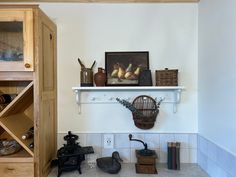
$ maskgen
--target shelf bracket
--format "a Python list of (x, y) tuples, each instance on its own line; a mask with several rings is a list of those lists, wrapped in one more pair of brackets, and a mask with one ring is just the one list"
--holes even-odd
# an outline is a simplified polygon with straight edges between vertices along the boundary
[(78, 106), (78, 113), (81, 114), (81, 91), (78, 89), (74, 90), (74, 91), (76, 95), (76, 102)]
[(183, 90), (180, 89), (178, 89), (174, 91), (174, 97), (173, 108), (173, 112), (176, 113), (177, 111), (177, 104), (179, 104), (181, 99), (181, 91)]

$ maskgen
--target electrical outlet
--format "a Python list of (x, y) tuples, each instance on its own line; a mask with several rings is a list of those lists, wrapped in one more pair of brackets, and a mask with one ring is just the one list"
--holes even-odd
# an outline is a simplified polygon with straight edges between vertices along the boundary
[(104, 134), (103, 141), (104, 139), (104, 148), (113, 148), (114, 144), (114, 135), (112, 134)]

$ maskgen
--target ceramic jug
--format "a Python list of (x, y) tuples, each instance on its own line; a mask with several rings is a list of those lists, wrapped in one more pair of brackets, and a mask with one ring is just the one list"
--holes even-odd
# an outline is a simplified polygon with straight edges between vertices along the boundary
[(106, 77), (105, 70), (101, 68), (98, 68), (98, 72), (94, 75), (94, 81), (96, 86), (105, 86), (106, 81)]

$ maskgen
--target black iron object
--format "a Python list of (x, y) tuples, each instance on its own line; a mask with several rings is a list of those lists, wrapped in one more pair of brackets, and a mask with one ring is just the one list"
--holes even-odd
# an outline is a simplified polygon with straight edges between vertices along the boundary
[(138, 152), (137, 153), (142, 156), (152, 156), (153, 155), (153, 151), (148, 149), (147, 143), (145, 143), (141, 140), (137, 139), (133, 139), (132, 136), (132, 134), (129, 134), (129, 140), (132, 141), (136, 141), (142, 143), (144, 145), (144, 149), (138, 150)]
[(115, 150), (112, 154), (112, 157), (104, 157), (96, 159), (97, 165), (102, 171), (112, 174), (116, 174), (120, 171), (121, 167), (120, 160), (121, 162), (123, 161), (120, 157), (118, 152), (116, 151)]
[(94, 153), (93, 147), (92, 146), (82, 147), (75, 141), (78, 140), (78, 136), (71, 133), (69, 130), (68, 135), (67, 134), (64, 138), (65, 141), (67, 141), (67, 144), (66, 144), (57, 151), (57, 155), (58, 161), (57, 159), (58, 169), (58, 177), (60, 177), (60, 176), (63, 171), (67, 171), (78, 170), (81, 175), (81, 167), (80, 169), (81, 162), (85, 160), (85, 154), (89, 154)]

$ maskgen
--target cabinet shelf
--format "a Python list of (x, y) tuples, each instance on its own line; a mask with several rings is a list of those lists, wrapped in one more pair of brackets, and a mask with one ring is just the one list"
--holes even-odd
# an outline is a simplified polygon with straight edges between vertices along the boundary
[(29, 130), (29, 128), (33, 126), (33, 121), (23, 113), (18, 113), (20, 114), (16, 114), (5, 117), (1, 117), (0, 120), (0, 126), (4, 128), (7, 133), (15, 139), (32, 157), (34, 155), (33, 151), (29, 148), (30, 143), (32, 143), (32, 139), (28, 139), (24, 140), (21, 139), (22, 135)]
[(160, 90), (180, 90), (178, 89), (182, 90), (185, 88), (181, 86), (137, 86), (139, 87), (129, 86), (131, 87), (125, 86), (126, 87), (122, 86), (114, 87), (107, 86), (105, 87), (72, 87), (73, 90), (88, 91), (111, 91), (109, 90), (118, 91), (128, 91), (137, 90), (135, 91), (140, 90), (157, 90), (155, 91)]
[(3, 117), (7, 116), (11, 114), (15, 114), (23, 111), (33, 103), (33, 82), (31, 82), (28, 86), (23, 89), (11, 103), (7, 105), (5, 109), (0, 113), (0, 117)]
[[(158, 100), (158, 98), (156, 95), (157, 92), (164, 92), (166, 93), (173, 92), (172, 99), (165, 99), (170, 96), (164, 96), (160, 97), (163, 99), (164, 97), (164, 103), (172, 103), (173, 105), (173, 112), (177, 112), (177, 104), (180, 103), (181, 97), (181, 92), (186, 88), (182, 86), (141, 86), (135, 87), (131, 86), (133, 87), (72, 87), (72, 89), (76, 94), (76, 103), (78, 104), (79, 108), (79, 114), (81, 111), (81, 104), (84, 103), (116, 103), (116, 101), (117, 93), (116, 96), (112, 96), (111, 92), (130, 92), (128, 93), (134, 92), (137, 96), (137, 93), (144, 92), (147, 94), (152, 93), (152, 97), (154, 92), (155, 96), (155, 99)], [(82, 98), (82, 93), (95, 93), (93, 92), (99, 93), (103, 93), (102, 95), (98, 96), (93, 96), (91, 97), (87, 95), (85, 98)], [(122, 98), (128, 101), (132, 100), (131, 99), (131, 97), (126, 98)], [(122, 96), (120, 95), (120, 93), (118, 97)]]
[(20, 162), (33, 162), (33, 157), (29, 155), (29, 153), (25, 150), (22, 148), (20, 151), (11, 155), (4, 156), (0, 157), (0, 163), (5, 162), (5, 163), (10, 162), (15, 162), (13, 163)]
[[(0, 163), (7, 163), (11, 162), (15, 163), (22, 162), (33, 162), (33, 157), (23, 148), (21, 148), (18, 152), (13, 154), (4, 156), (0, 156)], [(5, 131), (1, 133), (0, 134), (0, 139), (7, 140), (12, 140), (13, 138)], [(0, 127), (1, 129), (3, 128), (1, 127)]]

